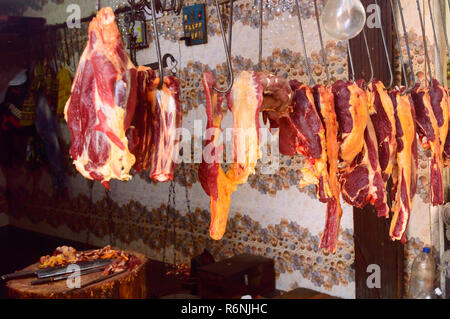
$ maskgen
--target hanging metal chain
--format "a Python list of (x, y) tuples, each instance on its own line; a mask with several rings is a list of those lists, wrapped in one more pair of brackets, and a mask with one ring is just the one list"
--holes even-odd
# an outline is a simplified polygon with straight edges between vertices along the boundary
[[(181, 166), (182, 170), (182, 174), (184, 175), (185, 193), (186, 204), (188, 212), (188, 216), (193, 216), (192, 214), (190, 198), (189, 193), (188, 185), (186, 167), (186, 165), (183, 161)], [(193, 252), (194, 256), (196, 252), (196, 243), (194, 239), (193, 241)], [(189, 229), (192, 234), (194, 233), (194, 227), (192, 223), (190, 223), (190, 229)]]
[[(175, 183), (172, 179), (170, 182), (169, 189), (168, 199), (166, 207), (166, 218), (165, 237), (163, 247), (163, 263), (167, 262), (166, 261), (166, 254), (168, 238), (169, 234), (170, 214), (173, 213), (174, 217), (174, 221), (173, 224), (175, 224), (175, 206), (176, 208), (175, 201), (176, 196), (175, 187)], [(173, 228), (173, 231), (175, 235), (175, 228)]]

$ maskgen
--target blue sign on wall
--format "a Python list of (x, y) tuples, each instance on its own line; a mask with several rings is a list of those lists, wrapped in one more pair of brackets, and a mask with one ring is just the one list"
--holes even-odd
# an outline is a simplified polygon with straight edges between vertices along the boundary
[(190, 6), (183, 8), (183, 20), (184, 36), (186, 41), (186, 45), (189, 46), (203, 44), (207, 43), (207, 30), (205, 12), (205, 4), (198, 4)]

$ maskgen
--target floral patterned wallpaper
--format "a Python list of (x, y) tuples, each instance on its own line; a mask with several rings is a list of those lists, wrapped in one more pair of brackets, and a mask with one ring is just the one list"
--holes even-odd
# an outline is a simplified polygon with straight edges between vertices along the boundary
[[(37, 190), (50, 188), (49, 177), (45, 174), (36, 181), (38, 188), (30, 186), (28, 172), (22, 170), (14, 182), (14, 205), (9, 210), (11, 222), (19, 226), (99, 245), (112, 244), (141, 251), (151, 258), (178, 263), (188, 263), (189, 259), (207, 247), (218, 260), (246, 251), (275, 259), (278, 289), (289, 290), (300, 286), (346, 298), (355, 298), (354, 284), (353, 217), (351, 207), (345, 205), (339, 240), (338, 252), (334, 255), (324, 254), (318, 246), (325, 218), (325, 207), (316, 200), (311, 188), (301, 189), (297, 185), (301, 177), (302, 157), (281, 157), (279, 169), (272, 175), (262, 174), (260, 164), (247, 184), (239, 189), (233, 196), (227, 233), (222, 241), (213, 241), (208, 237), (209, 201), (198, 182), (196, 165), (187, 165), (178, 168), (174, 184), (176, 192), (176, 209), (167, 210), (168, 184), (155, 184), (144, 173), (136, 176), (129, 183), (113, 182), (110, 195), (100, 186), (89, 182), (76, 173), (66, 151), (70, 140), (67, 126), (61, 122), (61, 132), (67, 144), (64, 153), (67, 171), (70, 176), (70, 202), (55, 199), (51, 193)], [(181, 18), (169, 13), (159, 19), (160, 40), (163, 53), (171, 53), (177, 60), (176, 70), (181, 83), (181, 102), (183, 109), (183, 126), (192, 130), (194, 119), (205, 119), (203, 90), (201, 82), (202, 72), (208, 69), (215, 73), (219, 83), (225, 83), (227, 72), (216, 12), (211, 0), (207, 0), (208, 20), (208, 45), (187, 48), (179, 39), (182, 35)], [(298, 33), (297, 17), (292, 11), (294, 0), (264, 1), (263, 48), (263, 68), (279, 75), (307, 82), (305, 58)], [(255, 68), (258, 63), (258, 0), (237, 0), (234, 7), (232, 57), (234, 72)], [(408, 234), (410, 239), (405, 247), (407, 261), (405, 277), (418, 248), (429, 242), (428, 214), (423, 212), (428, 206), (428, 162), (422, 150), (419, 191)], [(326, 81), (312, 1), (300, 1), (309, 61), (316, 82)], [(345, 43), (333, 40), (324, 34), (328, 64), (333, 81), (347, 78), (347, 56)], [(404, 1), (408, 18), (409, 38), (414, 54), (414, 71), (421, 80), (424, 65), (423, 46), (412, 7)], [(76, 61), (87, 38), (87, 24), (83, 24), (82, 29), (69, 30), (67, 46), (61, 33), (60, 56), (72, 56), (72, 61)], [(62, 22), (67, 14), (64, 5), (56, 6), (49, 4), (41, 10), (28, 9), (24, 14), (32, 16), (45, 16), (50, 23)], [(137, 53), (138, 64), (157, 62), (153, 42), (150, 35), (150, 47)], [(83, 15), (90, 15), (94, 8), (91, 1), (79, 0)], [(224, 126), (232, 126), (232, 118), (224, 104)], [(101, 3), (115, 8), (125, 1), (108, 0)], [(118, 17), (119, 26), (124, 30), (123, 17)], [(153, 26), (147, 21), (149, 35)], [(68, 66), (74, 73), (75, 62)], [(325, 1), (318, 1), (320, 11)], [(226, 6), (222, 6), (223, 15), (227, 14)], [(185, 5), (197, 2), (190, 0)]]

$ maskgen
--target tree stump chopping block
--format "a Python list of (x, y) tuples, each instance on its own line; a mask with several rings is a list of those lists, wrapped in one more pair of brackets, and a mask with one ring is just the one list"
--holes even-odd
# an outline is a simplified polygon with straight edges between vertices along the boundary
[[(136, 267), (131, 271), (128, 270), (113, 277), (79, 289), (69, 289), (66, 279), (46, 284), (38, 285), (31, 285), (31, 282), (38, 278), (33, 277), (11, 280), (7, 282), (8, 294), (10, 298), (21, 299), (142, 299), (147, 298), (146, 276), (147, 262), (147, 258), (142, 254), (130, 251), (126, 251), (127, 254), (133, 255), (141, 260), (141, 264)], [(81, 275), (81, 285), (103, 277), (102, 272)], [(27, 266), (24, 270), (37, 270), (39, 263)]]

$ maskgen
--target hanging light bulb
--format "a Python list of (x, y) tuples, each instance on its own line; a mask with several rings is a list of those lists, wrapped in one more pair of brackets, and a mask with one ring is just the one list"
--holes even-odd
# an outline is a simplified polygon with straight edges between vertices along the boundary
[(322, 14), (322, 23), (326, 32), (334, 38), (340, 40), (348, 40), (357, 36), (363, 30), (366, 20), (366, 16), (365, 9), (360, 0), (328, 0), (326, 5)]

